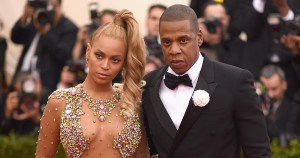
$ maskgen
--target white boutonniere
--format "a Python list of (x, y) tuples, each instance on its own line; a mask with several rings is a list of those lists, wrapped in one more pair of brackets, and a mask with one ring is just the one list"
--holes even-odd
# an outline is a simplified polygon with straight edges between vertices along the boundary
[(207, 92), (203, 90), (198, 90), (194, 91), (194, 93), (192, 97), (193, 101), (196, 106), (203, 107), (207, 105), (210, 99), (210, 97), (208, 93), (209, 92)]

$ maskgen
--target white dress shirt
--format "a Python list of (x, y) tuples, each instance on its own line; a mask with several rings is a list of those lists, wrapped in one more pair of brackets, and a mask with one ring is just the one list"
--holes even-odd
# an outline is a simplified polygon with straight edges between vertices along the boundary
[[(178, 85), (178, 87), (173, 90), (169, 89), (165, 84), (163, 80), (160, 85), (159, 95), (161, 99), (164, 106), (172, 120), (176, 128), (178, 129), (185, 113), (197, 82), (202, 67), (203, 61), (204, 60), (203, 56), (199, 53), (200, 54), (198, 59), (194, 65), (185, 73), (182, 75), (188, 74), (192, 82), (193, 87), (186, 86), (182, 84)], [(168, 66), (167, 72), (168, 72), (177, 76), (179, 76), (169, 67)], [(166, 77), (164, 75), (163, 79)]]
[(37, 57), (35, 54), (38, 44), (40, 36), (40, 33), (37, 33), (34, 38), (28, 50), (27, 51), (22, 64), (21, 70), (24, 71), (29, 71), (31, 69), (36, 69)]

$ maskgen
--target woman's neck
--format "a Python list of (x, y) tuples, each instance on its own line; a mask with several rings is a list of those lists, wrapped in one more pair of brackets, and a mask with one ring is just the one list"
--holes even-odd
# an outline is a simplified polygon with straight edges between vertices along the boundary
[(91, 78), (87, 77), (83, 83), (83, 88), (92, 98), (97, 99), (107, 99), (111, 97), (113, 95), (114, 91), (111, 83), (109, 83), (105, 85), (101, 85), (94, 82)]

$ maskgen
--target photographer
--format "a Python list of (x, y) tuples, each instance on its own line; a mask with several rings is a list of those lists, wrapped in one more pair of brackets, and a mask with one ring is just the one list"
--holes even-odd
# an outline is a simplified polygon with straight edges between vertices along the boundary
[[(287, 48), (289, 53), (291, 54), (292, 58), (289, 62), (289, 63), (293, 69), (294, 74), (293, 75), (296, 80), (295, 79), (295, 84), (292, 86), (295, 86), (293, 95), (294, 99), (300, 103), (300, 15), (298, 15), (298, 18), (296, 22), (298, 29), (298, 34), (291, 34), (283, 35), (280, 40), (283, 45)], [(300, 130), (300, 127), (299, 128)]]
[(280, 67), (273, 65), (268, 65), (264, 67), (261, 71), (260, 80), (263, 85), (265, 90), (265, 94), (261, 94), (265, 96), (263, 100), (263, 105), (265, 105), (265, 113), (268, 132), (271, 139), (276, 138), (280, 138), (282, 145), (286, 144), (285, 141), (295, 136), (296, 131), (296, 127), (299, 123), (297, 119), (299, 114), (298, 113), (300, 106), (290, 99), (285, 96), (286, 89), (288, 84), (286, 80), (285, 75), (283, 71)]
[(202, 51), (210, 58), (214, 60), (218, 60), (225, 63), (237, 66), (239, 66), (240, 56), (241, 52), (243, 51), (243, 47), (244, 43), (236, 36), (231, 35), (228, 31), (228, 29), (230, 22), (230, 17), (227, 12), (226, 8), (224, 4), (212, 1), (209, 1), (203, 5), (203, 17), (199, 18), (198, 21), (200, 27), (204, 37), (204, 43), (202, 46)]
[(42, 92), (43, 104), (47, 99), (48, 95), (55, 90), (60, 77), (61, 70), (66, 63), (66, 61), (72, 57), (72, 49), (76, 39), (77, 27), (67, 18), (63, 15), (61, 6), (62, 0), (28, 0), (24, 8), (23, 16), (15, 23), (11, 33), (11, 38), (13, 42), (24, 45), (24, 47), (15, 72), (24, 71), (30, 71), (35, 74), (39, 74), (42, 84)]
[(163, 55), (159, 39), (159, 20), (162, 14), (166, 9), (166, 6), (159, 4), (154, 4), (150, 6), (147, 13), (146, 24), (147, 34), (144, 38), (145, 43), (147, 48), (147, 52), (148, 56), (153, 56), (161, 60), (162, 63), (164, 63)]
[(273, 28), (277, 28), (276, 31), (272, 31), (273, 35), (277, 35), (273, 39), (273, 43), (271, 51), (267, 61), (268, 64), (275, 64), (282, 68), (286, 75), (286, 79), (289, 84), (286, 91), (286, 96), (292, 99), (296, 97), (295, 95), (300, 92), (300, 63), (299, 47), (300, 23), (300, 15), (295, 15), (295, 17), (293, 20), (285, 21), (280, 20), (277, 25), (273, 22), (270, 26)]
[(0, 111), (4, 111), (4, 119), (0, 122), (1, 124), (0, 133), (7, 134), (12, 131), (21, 134), (25, 134), (33, 132), (37, 132), (37, 131), (41, 116), (40, 100), (41, 90), (41, 85), (40, 80), (33, 76), (28, 72), (19, 72), (16, 77), (16, 79), (13, 85), (14, 91), (9, 92), (4, 98), (4, 105), (0, 106), (1, 107)]
[(63, 89), (75, 86), (78, 84), (83, 82), (87, 74), (87, 70), (86, 69), (85, 62), (81, 60), (73, 61), (74, 60), (69, 60), (67, 63), (66, 67), (65, 65), (61, 73), (60, 80), (60, 81), (57, 86), (57, 89)]
[[(261, 70), (264, 65), (265, 65), (266, 61), (270, 59), (271, 55), (274, 51), (273, 52), (274, 37), (279, 36), (274, 34), (274, 32), (282, 30), (283, 28), (273, 27), (270, 23), (270, 19), (273, 23), (274, 14), (279, 20), (277, 21), (288, 21), (293, 19), (295, 14), (300, 11), (300, 0), (244, 0), (240, 0), (236, 2), (238, 2), (240, 19), (240, 26), (242, 31), (245, 32), (246, 36), (245, 40), (246, 42), (245, 48), (240, 59), (242, 64), (241, 67), (246, 69), (253, 73), (257, 81)], [(277, 60), (277, 57), (272, 58)], [(285, 76), (289, 76), (288, 74)]]

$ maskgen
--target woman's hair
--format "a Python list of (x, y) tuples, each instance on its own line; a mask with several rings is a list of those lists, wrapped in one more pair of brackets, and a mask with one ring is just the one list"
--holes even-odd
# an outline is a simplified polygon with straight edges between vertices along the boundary
[(124, 109), (127, 116), (132, 116), (133, 113), (139, 112), (139, 108), (140, 104), (142, 91), (141, 84), (143, 77), (145, 66), (145, 57), (146, 59), (145, 50), (145, 46), (142, 35), (141, 37), (138, 23), (134, 17), (132, 12), (125, 9), (117, 13), (113, 22), (105, 24), (96, 30), (92, 39), (91, 44), (93, 46), (93, 42), (101, 37), (109, 37), (113, 38), (120, 39), (124, 42), (126, 50), (126, 55), (124, 65), (122, 71), (123, 83), (123, 91), (121, 99), (122, 103), (122, 108)]

